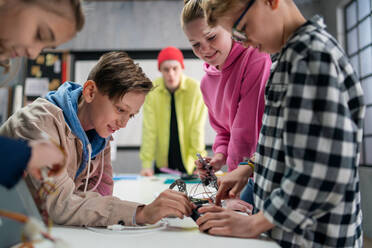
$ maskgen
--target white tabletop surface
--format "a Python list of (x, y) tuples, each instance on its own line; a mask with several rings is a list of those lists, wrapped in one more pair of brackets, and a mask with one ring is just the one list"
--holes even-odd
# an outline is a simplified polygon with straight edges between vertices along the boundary
[[(250, 247), (258, 248), (263, 247), (279, 247), (275, 242), (262, 239), (245, 239), (214, 236), (202, 233), (198, 230), (197, 226), (191, 218), (186, 217), (182, 220), (176, 218), (164, 220), (169, 224), (165, 228), (161, 228), (152, 230), (127, 230), (119, 233), (115, 232), (109, 233), (97, 232), (83, 228), (54, 226), (52, 230), (52, 236), (63, 239), (71, 247), (81, 248), (82, 247), (95, 247), (99, 248), (120, 247), (155, 247), (164, 248), (168, 247), (173, 248), (190, 248), (195, 247), (212, 248), (225, 247), (229, 246), (234, 248), (243, 247), (245, 248)], [(163, 184), (164, 178), (145, 178), (139, 177), (139, 180), (121, 180), (115, 182), (114, 195), (122, 199), (144, 203), (149, 203), (153, 201), (158, 194), (169, 187), (169, 184)], [(188, 189), (194, 185), (187, 185)]]

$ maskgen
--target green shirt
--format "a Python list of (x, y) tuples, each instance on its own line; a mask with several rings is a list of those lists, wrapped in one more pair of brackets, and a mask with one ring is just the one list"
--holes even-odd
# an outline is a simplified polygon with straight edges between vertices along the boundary
[[(179, 88), (175, 92), (175, 103), (179, 137), (182, 160), (186, 170), (190, 175), (195, 167), (196, 153), (206, 154), (205, 148), (204, 137), (206, 110), (198, 82), (184, 75), (183, 74)], [(142, 143), (140, 153), (143, 168), (152, 168), (154, 158), (159, 168), (164, 167), (168, 167), (168, 158), (170, 127), (170, 116), (171, 112), (170, 105), (171, 96), (168, 90), (165, 86), (163, 78), (158, 78), (153, 83), (155, 87), (147, 96), (143, 108), (143, 120)]]

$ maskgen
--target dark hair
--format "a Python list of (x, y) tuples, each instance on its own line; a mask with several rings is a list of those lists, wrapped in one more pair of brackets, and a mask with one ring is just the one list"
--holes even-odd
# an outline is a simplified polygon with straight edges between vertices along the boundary
[(134, 91), (141, 92), (147, 94), (153, 88), (152, 82), (147, 77), (138, 64), (135, 64), (133, 60), (124, 52), (110, 52), (101, 56), (98, 62), (89, 73), (88, 80), (91, 80), (95, 82), (100, 92), (107, 96), (112, 100), (117, 100), (124, 96), (126, 93)]

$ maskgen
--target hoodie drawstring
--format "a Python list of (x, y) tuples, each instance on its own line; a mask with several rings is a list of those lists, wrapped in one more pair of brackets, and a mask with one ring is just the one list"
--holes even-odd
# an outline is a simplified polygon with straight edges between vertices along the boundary
[(90, 173), (91, 157), (92, 151), (91, 144), (89, 144), (87, 145), (88, 151), (88, 162), (87, 166), (88, 166), (87, 170), (86, 183), (85, 181), (84, 194), (87, 190), (88, 184)]
[[(92, 151), (91, 144), (88, 144), (88, 150), (89, 156), (88, 163), (88, 167), (86, 179), (84, 190), (84, 193), (87, 192), (88, 183), (90, 174), (90, 170), (91, 158)], [(102, 151), (101, 168), (101, 170), (99, 178), (97, 182), (93, 188), (88, 191), (89, 192), (96, 190), (96, 189), (100, 183), (102, 179), (104, 168), (104, 151)]]

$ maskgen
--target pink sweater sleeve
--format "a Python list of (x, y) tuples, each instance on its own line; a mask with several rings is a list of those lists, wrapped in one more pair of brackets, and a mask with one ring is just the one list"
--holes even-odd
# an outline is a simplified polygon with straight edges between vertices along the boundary
[(242, 70), (245, 70), (244, 77), (242, 82), (240, 98), (236, 115), (232, 125), (231, 132), (227, 163), (230, 171), (236, 168), (239, 163), (243, 161), (243, 157), (251, 157), (255, 153), (261, 126), (265, 103), (264, 97), (266, 83), (270, 74), (271, 60), (268, 54), (260, 54), (257, 56), (258, 51), (254, 51), (247, 63), (242, 64)]
[(214, 153), (221, 153), (225, 155), (225, 157), (227, 156), (228, 144), (229, 144), (230, 136), (230, 132), (224, 128), (224, 127), (219, 124), (213, 115), (208, 107), (209, 111), (208, 112), (210, 124), (212, 127), (216, 132), (216, 136), (213, 144), (212, 149)]
[(225, 155), (225, 157), (227, 156), (228, 144), (229, 144), (230, 136), (230, 132), (219, 123), (213, 113), (214, 106), (210, 99), (210, 89), (211, 85), (206, 82), (207, 81), (212, 80), (210, 79), (206, 80), (206, 76), (202, 79), (201, 86), (201, 90), (203, 97), (204, 102), (207, 107), (208, 111), (208, 116), (209, 122), (211, 126), (216, 133), (216, 136), (212, 147), (213, 153), (221, 153)]

